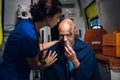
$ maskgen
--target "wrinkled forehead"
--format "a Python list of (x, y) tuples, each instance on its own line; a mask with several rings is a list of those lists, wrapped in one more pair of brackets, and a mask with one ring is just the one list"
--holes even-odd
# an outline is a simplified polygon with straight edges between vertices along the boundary
[(74, 30), (74, 24), (72, 20), (68, 19), (64, 19), (59, 25), (59, 29), (58, 27), (59, 31), (59, 33), (62, 34), (71, 34)]
[(60, 23), (59, 27), (59, 31), (70, 31), (74, 29), (74, 25), (73, 22), (68, 21), (64, 21)]
[(59, 33), (62, 34), (70, 34), (72, 30), (72, 27), (69, 26), (71, 25), (65, 24), (59, 27)]

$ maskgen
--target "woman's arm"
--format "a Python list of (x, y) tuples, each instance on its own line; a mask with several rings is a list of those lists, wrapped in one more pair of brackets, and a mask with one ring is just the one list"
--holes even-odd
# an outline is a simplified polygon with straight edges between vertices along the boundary
[(40, 51), (42, 51), (49, 48), (50, 47), (58, 42), (57, 40), (53, 41), (44, 43), (40, 43), (39, 45), (40, 47)]

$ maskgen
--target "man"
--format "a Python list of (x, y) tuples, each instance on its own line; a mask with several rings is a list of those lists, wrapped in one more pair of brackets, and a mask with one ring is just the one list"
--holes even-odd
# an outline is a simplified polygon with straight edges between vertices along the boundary
[(59, 42), (50, 48), (49, 49), (49, 50), (56, 51), (57, 55), (57, 60), (54, 64), (49, 67), (45, 69), (45, 74), (46, 80), (100, 80), (98, 67), (97, 62), (95, 56), (95, 54), (92, 48), (88, 45), (82, 41), (77, 38), (76, 37), (76, 29), (74, 23), (71, 19), (64, 19), (59, 25), (59, 30), (60, 42)]

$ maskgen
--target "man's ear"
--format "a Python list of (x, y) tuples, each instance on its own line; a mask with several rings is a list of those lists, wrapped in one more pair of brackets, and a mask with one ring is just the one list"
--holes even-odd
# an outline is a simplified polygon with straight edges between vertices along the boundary
[(77, 29), (75, 27), (74, 32), (74, 34), (77, 35)]

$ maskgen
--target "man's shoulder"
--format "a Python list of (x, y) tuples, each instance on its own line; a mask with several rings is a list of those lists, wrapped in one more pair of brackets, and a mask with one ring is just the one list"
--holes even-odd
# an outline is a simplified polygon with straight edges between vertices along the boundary
[(62, 42), (59, 42), (55, 44), (48, 49), (56, 50), (60, 50), (65, 48), (64, 47), (61, 43)]
[(80, 46), (85, 46), (90, 47), (88, 44), (78, 38), (75, 39), (75, 44), (79, 45)]
[(76, 38), (75, 41), (75, 47), (83, 49), (93, 50), (91, 46), (86, 43), (78, 38)]

